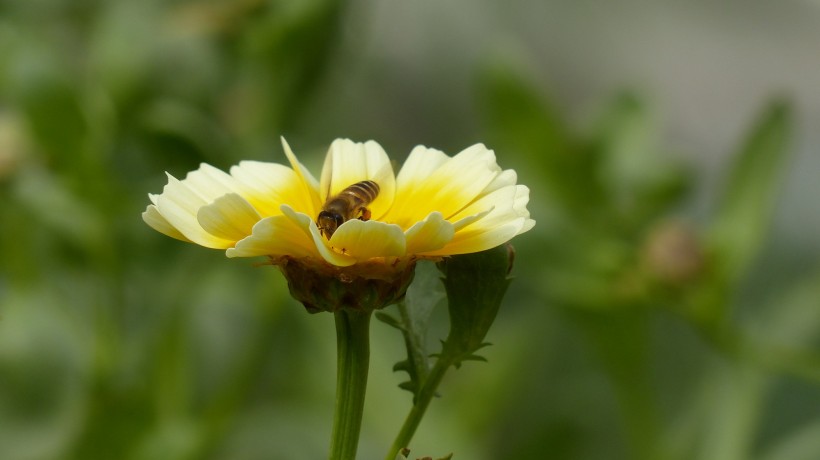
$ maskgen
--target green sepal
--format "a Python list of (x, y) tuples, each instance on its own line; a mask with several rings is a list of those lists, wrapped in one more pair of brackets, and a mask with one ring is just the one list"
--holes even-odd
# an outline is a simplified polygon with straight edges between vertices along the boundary
[(511, 280), (510, 275), (514, 253), (512, 246), (507, 244), (483, 252), (450, 257), (437, 265), (444, 276), (443, 280), (448, 300), (448, 307), (450, 318), (450, 332), (443, 346), (442, 355), (447, 355), (456, 367), (464, 360), (482, 360), (474, 353), (488, 344), (484, 340), (486, 335), (495, 319), (503, 298)]

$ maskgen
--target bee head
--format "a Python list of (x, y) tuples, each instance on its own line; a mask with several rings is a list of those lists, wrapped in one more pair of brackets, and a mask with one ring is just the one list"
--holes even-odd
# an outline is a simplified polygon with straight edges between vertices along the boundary
[(319, 213), (316, 223), (318, 228), (323, 235), (329, 240), (335, 231), (344, 221), (343, 216), (335, 212), (324, 210)]

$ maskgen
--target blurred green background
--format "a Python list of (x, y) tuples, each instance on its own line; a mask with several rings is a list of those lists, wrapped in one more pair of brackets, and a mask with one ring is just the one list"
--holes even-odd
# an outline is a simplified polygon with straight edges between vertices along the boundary
[[(820, 458), (820, 180), (820, 58), (820, 3), (815, 1), (512, 1), (422, 0), (406, 1), (144, 0), (0, 0), (0, 459), (314, 459), (326, 457), (336, 374), (332, 315), (309, 315), (289, 296), (278, 270), (163, 237), (140, 220), (149, 194), (161, 192), (166, 170), (179, 178), (203, 161), (224, 169), (245, 158), (284, 162), (278, 136), (283, 135), (317, 175), (326, 148), (334, 138), (375, 139), (399, 162), (418, 143), (453, 152), (482, 141), (530, 187), (535, 230), (518, 238), (515, 278), (484, 351), (489, 363), (469, 363), (448, 375), (413, 444), (413, 454), (470, 459), (808, 460)], [(386, 324), (374, 322), (371, 376), (359, 458), (382, 458), (411, 405), (390, 366), (402, 359), (402, 338)], [(446, 331), (446, 311), (439, 309), (437, 330)]]

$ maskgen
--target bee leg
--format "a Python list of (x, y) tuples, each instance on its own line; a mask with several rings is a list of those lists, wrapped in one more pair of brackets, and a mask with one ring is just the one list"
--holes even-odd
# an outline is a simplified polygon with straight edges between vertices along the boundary
[(365, 221), (370, 220), (371, 216), (371, 214), (370, 210), (366, 208), (362, 208), (361, 211), (361, 215), (359, 218), (360, 220)]

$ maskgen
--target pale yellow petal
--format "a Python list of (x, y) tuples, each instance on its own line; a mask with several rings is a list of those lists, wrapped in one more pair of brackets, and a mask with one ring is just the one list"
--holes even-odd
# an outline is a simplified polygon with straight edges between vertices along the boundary
[(250, 235), (253, 227), (261, 218), (259, 214), (250, 203), (236, 193), (230, 193), (218, 198), (208, 205), (201, 207), (197, 214), (197, 219), (202, 228), (209, 233), (216, 236), (227, 240), (238, 241)]
[[(526, 207), (529, 199), (529, 188), (523, 185), (508, 185), (483, 196), (460, 211), (450, 219), (457, 221), (478, 214), (485, 212), (489, 209), (493, 209), (487, 220), (495, 222), (498, 219), (504, 219), (511, 220), (516, 217), (529, 217), (529, 212)], [(485, 222), (482, 218), (483, 225), (490, 225), (490, 222)]]
[(494, 192), (494, 191), (511, 185), (515, 185), (517, 181), (517, 173), (513, 170), (505, 170), (500, 172), (493, 180), (479, 195), (485, 195)]
[(306, 167), (299, 162), (286, 140), (282, 136), (281, 140), (284, 151), (293, 169), (302, 181), (302, 193), (309, 197), (310, 206), (300, 210), (299, 212), (304, 212), (312, 216), (316, 216), (321, 208), (322, 202), (319, 197), (319, 187), (318, 182), (312, 174), (308, 171)]
[(457, 233), (451, 242), (438, 250), (429, 252), (425, 255), (453, 255), (478, 252), (483, 251), (498, 246), (507, 242), (515, 236), (533, 227), (531, 219), (522, 217), (490, 229), (475, 227), (471, 226), (464, 230)]
[(250, 202), (262, 216), (281, 215), (280, 206), (286, 203), (298, 211), (311, 214), (315, 212), (313, 197), (309, 194), (304, 193), (303, 182), (299, 174), (289, 167), (275, 163), (252, 161), (243, 161), (231, 168), (231, 175), (236, 181), (242, 192), (242, 196)]
[(296, 226), (307, 238), (312, 239), (316, 251), (329, 263), (339, 266), (349, 266), (356, 263), (356, 259), (352, 257), (338, 253), (332, 249), (326, 239), (320, 235), (318, 228), (312, 218), (302, 213), (298, 213), (286, 205), (282, 205), (281, 210), (284, 215), (293, 221)]
[[(171, 237), (183, 241), (188, 242), (192, 242), (175, 228), (160, 214), (155, 205), (147, 205), (146, 211), (142, 215), (143, 221), (157, 231)], [(151, 200), (155, 203), (155, 198)]]
[(521, 229), (520, 229), (516, 235), (518, 235), (526, 232), (530, 230), (534, 227), (535, 223), (535, 219), (527, 218), (524, 223), (524, 224)]
[(464, 150), (435, 168), (432, 172), (425, 174), (424, 168), (414, 168), (415, 173), (410, 173), (403, 178), (403, 189), (397, 191), (397, 197), (388, 215), (384, 219), (406, 228), (421, 220), (431, 212), (436, 211), (441, 212), (449, 221), (453, 216), (480, 196), (482, 192), (495, 181), (501, 170), (496, 163), (494, 152), (487, 149), (480, 143)]
[(291, 218), (280, 214), (280, 215), (265, 218), (256, 223), (253, 227), (251, 235), (237, 242), (235, 248), (229, 248), (226, 252), (227, 257), (244, 257), (289, 255), (295, 257), (319, 257), (313, 242)]
[(168, 174), (168, 184), (163, 188), (163, 193), (156, 197), (156, 207), (158, 211), (166, 221), (188, 239), (195, 243), (206, 247), (223, 249), (233, 245), (234, 241), (228, 240), (212, 235), (203, 229), (196, 217), (199, 209), (208, 204), (202, 196), (191, 189), (184, 183)]
[(432, 174), (435, 170), (448, 161), (451, 158), (443, 152), (439, 150), (419, 145), (412, 150), (402, 166), (397, 176), (396, 181), (397, 191), (401, 191), (405, 193), (412, 192), (413, 188), (419, 184), (418, 178), (425, 178)]
[(437, 212), (433, 212), (422, 221), (414, 225), (405, 232), (407, 243), (406, 254), (420, 254), (431, 251), (440, 249), (453, 239), (455, 232), (454, 225), (444, 219), (441, 213)]
[(396, 223), (403, 228), (408, 228), (419, 221), (418, 217), (422, 214), (427, 215), (421, 211), (417, 212), (418, 204), (416, 200), (419, 189), (424, 187), (425, 181), (440, 167), (452, 158), (439, 150), (419, 145), (413, 149), (399, 171), (396, 180), (396, 196), (393, 204), (384, 220)]
[(372, 220), (366, 221), (356, 219), (346, 222), (338, 228), (330, 239), (329, 244), (338, 251), (350, 255), (358, 260), (365, 260), (375, 257), (402, 256), (406, 255), (406, 245), (405, 236), (399, 226)]
[(323, 167), (320, 185), (320, 197), (323, 203), (329, 198), (336, 195), (349, 186), (361, 181), (368, 180), (376, 181), (380, 189), (378, 196), (367, 207), (371, 212), (372, 219), (380, 219), (392, 205), (395, 193), (395, 178), (389, 158), (381, 146), (372, 140), (364, 143), (355, 143), (347, 139), (337, 139), (331, 144)]
[(456, 232), (460, 231), (464, 228), (481, 219), (482, 219), (496, 208), (491, 208), (482, 212), (458, 219), (453, 225)]
[[(452, 241), (442, 249), (433, 252), (434, 255), (457, 254), (475, 252), (491, 248), (506, 242), (513, 237), (531, 229), (535, 225), (526, 207), (529, 197), (529, 189), (522, 185), (513, 185), (501, 188), (483, 197), (459, 213), (458, 220), (455, 225), (457, 229)], [(467, 215), (472, 212), (476, 214)]]
[[(475, 234), (492, 232), (499, 228), (503, 227), (510, 222), (514, 222), (524, 219), (520, 229), (516, 235), (525, 232), (532, 228), (534, 222), (525, 206), (528, 197), (525, 186), (515, 186), (518, 191), (524, 190), (524, 195), (518, 197), (514, 199), (515, 204), (506, 206), (501, 206), (494, 208), (489, 212), (478, 214), (483, 216), (464, 226), (460, 227), (454, 238), (454, 242), (468, 238)], [(466, 217), (463, 219), (471, 219), (471, 217)]]
[(181, 182), (205, 201), (210, 202), (219, 197), (228, 193), (238, 192), (239, 190), (237, 183), (231, 176), (223, 171), (203, 162), (197, 170), (189, 172)]

